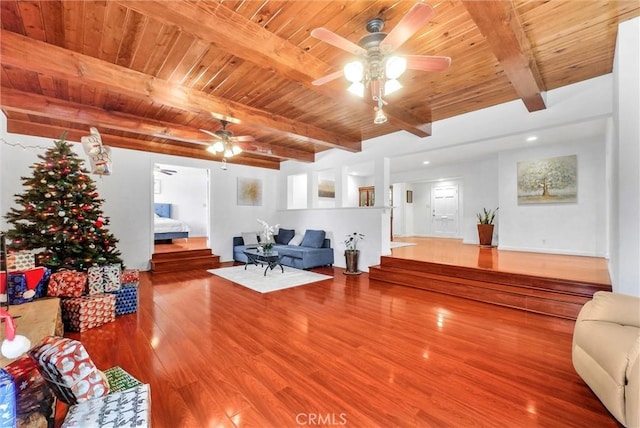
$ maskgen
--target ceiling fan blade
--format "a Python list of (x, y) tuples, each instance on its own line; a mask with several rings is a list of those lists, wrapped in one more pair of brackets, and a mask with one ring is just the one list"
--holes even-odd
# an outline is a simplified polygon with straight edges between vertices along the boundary
[(222, 140), (222, 138), (214, 133), (210, 131), (202, 129), (200, 129), (200, 131), (205, 133), (219, 140)]
[(449, 68), (451, 64), (451, 58), (443, 56), (410, 55), (405, 55), (404, 57), (407, 62), (407, 68), (409, 69), (423, 71), (430, 71), (434, 72), (443, 71)]
[(424, 3), (416, 3), (400, 21), (388, 34), (380, 44), (380, 49), (384, 52), (391, 52), (399, 47), (414, 34), (431, 20), (435, 15), (434, 9), (430, 6)]
[(342, 70), (341, 70), (329, 74), (325, 76), (315, 80), (311, 83), (315, 86), (319, 86), (339, 78), (344, 75)]
[(316, 38), (326, 43), (333, 45), (333, 46), (353, 54), (356, 55), (366, 55), (366, 50), (352, 42), (333, 32), (323, 27), (319, 27), (311, 31), (311, 36)]
[(256, 139), (252, 136), (246, 135), (244, 136), (236, 136), (232, 137), (232, 141), (237, 142), (244, 142), (253, 141)]

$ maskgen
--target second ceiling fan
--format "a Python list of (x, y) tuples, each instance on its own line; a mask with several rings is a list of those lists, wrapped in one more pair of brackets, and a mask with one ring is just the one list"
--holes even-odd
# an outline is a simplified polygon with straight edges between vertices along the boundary
[(451, 58), (443, 56), (411, 55), (391, 55), (395, 51), (435, 16), (435, 10), (430, 6), (423, 3), (416, 3), (389, 33), (382, 32), (384, 21), (379, 18), (371, 19), (367, 24), (366, 28), (369, 33), (360, 39), (356, 44), (323, 27), (312, 30), (311, 36), (364, 59), (351, 62), (346, 65), (343, 70), (332, 73), (313, 81), (313, 85), (317, 86), (327, 83), (344, 75), (351, 83), (349, 91), (362, 97), (368, 85), (372, 97), (378, 104), (378, 112), (375, 123), (383, 123), (387, 120), (382, 113), (383, 97), (403, 87), (397, 79), (408, 69), (423, 71), (443, 71), (450, 67)]
[(215, 154), (218, 153), (222, 153), (224, 158), (229, 158), (242, 152), (241, 144), (236, 144), (244, 142), (254, 141), (254, 137), (250, 136), (234, 136), (232, 132), (227, 130), (226, 127), (229, 122), (224, 120), (220, 120), (222, 128), (213, 132), (207, 130), (201, 129), (201, 131), (217, 139), (217, 141), (207, 147), (207, 151)]

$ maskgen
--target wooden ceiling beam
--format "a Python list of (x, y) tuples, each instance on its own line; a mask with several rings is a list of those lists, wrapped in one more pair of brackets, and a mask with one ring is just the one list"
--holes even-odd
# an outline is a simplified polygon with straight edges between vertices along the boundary
[[(175, 26), (206, 41), (227, 52), (298, 83), (306, 88), (336, 101), (369, 110), (373, 121), (374, 113), (373, 107), (375, 103), (369, 99), (360, 99), (343, 90), (337, 90), (329, 85), (314, 86), (311, 82), (326, 75), (328, 70), (335, 67), (325, 63), (284, 39), (281, 38), (225, 6), (222, 2), (208, 3), (206, 7), (182, 2), (123, 0), (117, 0), (119, 4), (168, 25)], [(384, 109), (390, 123), (419, 137), (431, 136), (431, 116), (422, 119), (415, 117), (412, 113), (392, 105), (387, 105)]]
[(235, 102), (217, 97), (186, 87), (176, 85), (149, 75), (119, 66), (85, 55), (42, 42), (5, 30), (1, 30), (0, 53), (3, 65), (15, 67), (89, 86), (96, 86), (116, 92), (123, 92), (135, 97), (149, 100), (199, 114), (213, 114), (216, 118), (253, 127), (326, 147), (343, 149), (354, 152), (361, 151), (361, 141), (350, 139), (326, 130)]
[(463, 0), (462, 2), (470, 15), (486, 39), (492, 51), (500, 63), (518, 95), (530, 112), (541, 110), (546, 108), (544, 96), (545, 86), (523, 27), (519, 20), (512, 1), (489, 1)]
[[(177, 156), (221, 162), (222, 155), (214, 155), (199, 147), (187, 147), (155, 141), (140, 140), (131, 138), (114, 136), (107, 134), (101, 134), (101, 138), (104, 145), (112, 147)], [(82, 136), (87, 136), (89, 132), (76, 129), (67, 129), (61, 127), (7, 118), (7, 132), (18, 134), (39, 136), (44, 138), (59, 139), (63, 133), (67, 132), (66, 140), (79, 142)], [(239, 164), (256, 167), (280, 170), (280, 162), (267, 159), (252, 158), (240, 155), (227, 159), (227, 163)]]
[[(94, 107), (8, 88), (3, 88), (0, 92), (0, 106), (6, 110), (30, 114), (57, 120), (62, 120), (86, 125), (178, 141), (198, 144), (200, 150), (204, 150), (204, 145), (208, 145), (207, 141), (211, 140), (210, 136), (196, 129), (181, 125), (141, 117), (124, 113), (109, 111)], [(313, 162), (315, 158), (313, 153), (300, 150), (274, 146), (256, 141), (252, 143), (243, 145), (243, 151), (264, 156), (308, 162)]]

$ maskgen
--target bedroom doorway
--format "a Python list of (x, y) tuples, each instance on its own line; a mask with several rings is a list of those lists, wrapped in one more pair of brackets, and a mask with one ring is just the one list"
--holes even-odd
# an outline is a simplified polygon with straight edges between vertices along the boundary
[(153, 181), (154, 245), (153, 254), (204, 249), (208, 249), (210, 228), (209, 223), (209, 169), (163, 164), (155, 164), (153, 171)]

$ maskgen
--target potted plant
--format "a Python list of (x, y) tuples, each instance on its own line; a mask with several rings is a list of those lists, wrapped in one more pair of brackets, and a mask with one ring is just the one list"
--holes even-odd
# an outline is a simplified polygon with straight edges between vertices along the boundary
[(263, 231), (261, 239), (261, 243), (260, 247), (267, 253), (271, 251), (273, 247), (273, 237), (275, 233), (279, 226), (279, 224), (271, 226), (265, 221), (257, 218), (257, 222), (263, 226)]
[(493, 224), (498, 208), (494, 210), (484, 208), (482, 213), (477, 213), (478, 223), (477, 225), (479, 238), (479, 242), (480, 246), (492, 247), (492, 243), (494, 224)]
[(359, 250), (357, 249), (357, 245), (359, 241), (364, 239), (364, 235), (358, 232), (354, 232), (346, 236), (344, 243), (346, 248), (345, 251), (346, 269), (345, 274), (349, 274), (356, 275), (362, 273), (358, 269), (358, 264)]

